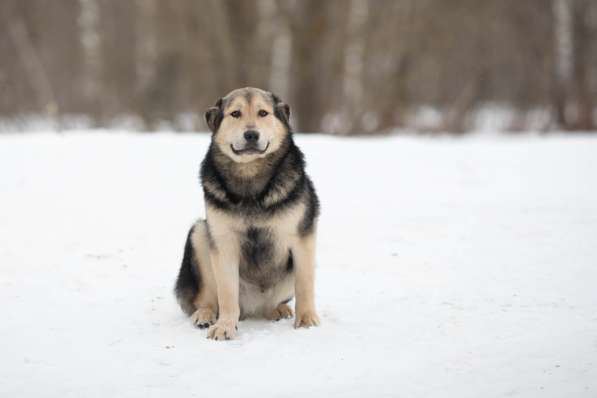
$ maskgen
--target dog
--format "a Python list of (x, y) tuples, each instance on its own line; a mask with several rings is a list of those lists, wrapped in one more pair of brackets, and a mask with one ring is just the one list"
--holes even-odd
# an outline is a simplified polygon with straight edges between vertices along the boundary
[(198, 328), (208, 328), (207, 337), (216, 340), (227, 340), (236, 337), (238, 321), (247, 317), (264, 317), (273, 321), (292, 317), (293, 313), (288, 303), (295, 297), (295, 328), (317, 326), (321, 324), (314, 303), (314, 282), (316, 227), (319, 211), (319, 201), (312, 182), (305, 171), (304, 156), (293, 140), (289, 106), (272, 93), (260, 89), (248, 87), (234, 90), (219, 100), (205, 112), (205, 120), (212, 133), (210, 146), (201, 165), (200, 176), (206, 207), (206, 218), (197, 221), (188, 233), (182, 262), (174, 290), (181, 308)]

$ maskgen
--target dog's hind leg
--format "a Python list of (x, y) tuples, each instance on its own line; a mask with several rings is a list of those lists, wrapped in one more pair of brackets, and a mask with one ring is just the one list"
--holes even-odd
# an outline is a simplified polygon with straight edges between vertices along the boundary
[(268, 314), (266, 314), (266, 318), (269, 320), (278, 321), (282, 319), (285, 319), (292, 318), (293, 314), (293, 312), (289, 305), (286, 303), (280, 303), (277, 307)]
[(199, 220), (193, 226), (189, 232), (185, 246), (185, 250), (181, 267), (176, 284), (175, 291), (178, 301), (183, 311), (190, 316), (194, 324), (201, 328), (205, 328), (214, 323), (217, 317), (217, 297), (214, 280), (209, 257), (209, 239), (205, 220)]
[(288, 304), (293, 298), (295, 291), (294, 287), (295, 283), (294, 274), (290, 273), (274, 287), (274, 292), (273, 299), (271, 303), (274, 307), (270, 307), (264, 314), (266, 319), (277, 321), (283, 319), (292, 318), (293, 312), (291, 308)]
[(191, 315), (196, 309), (193, 303), (198, 293), (201, 286), (201, 279), (196, 266), (194, 251), (191, 241), (191, 237), (194, 233), (195, 225), (193, 225), (189, 231), (186, 240), (183, 258), (175, 285), (174, 292), (181, 308), (186, 315)]

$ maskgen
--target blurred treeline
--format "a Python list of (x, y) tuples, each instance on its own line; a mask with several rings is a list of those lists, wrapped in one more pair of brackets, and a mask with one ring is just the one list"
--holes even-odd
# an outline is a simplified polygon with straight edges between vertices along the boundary
[(527, 128), (579, 130), (594, 130), (597, 89), (597, 0), (588, 0), (218, 0), (0, 0), (0, 118), (25, 121), (32, 116), (45, 116), (60, 129), (77, 116), (92, 126), (108, 127), (131, 121), (140, 129), (174, 128), (204, 130), (202, 112), (220, 96), (234, 88), (248, 85), (271, 89), (291, 105), (294, 129), (348, 134), (388, 132), (400, 128), (461, 132), (474, 128), (475, 115), (482, 109), (506, 109), (509, 116), (505, 129), (519, 130)]

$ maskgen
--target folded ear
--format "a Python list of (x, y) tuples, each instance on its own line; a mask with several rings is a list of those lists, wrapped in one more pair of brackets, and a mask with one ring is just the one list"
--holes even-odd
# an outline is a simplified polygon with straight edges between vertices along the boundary
[(205, 118), (206, 122), (212, 133), (216, 133), (222, 121), (223, 118), (222, 101), (221, 97), (216, 103), (214, 107), (210, 107), (205, 113)]
[(275, 116), (279, 119), (288, 127), (290, 127), (289, 123), (290, 117), (290, 106), (283, 102), (274, 94), (272, 94), (272, 98), (274, 103), (274, 112)]

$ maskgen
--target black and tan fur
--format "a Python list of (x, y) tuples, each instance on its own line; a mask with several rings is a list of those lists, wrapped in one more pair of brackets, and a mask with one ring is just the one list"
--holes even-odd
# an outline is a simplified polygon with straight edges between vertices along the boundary
[(182, 309), (199, 328), (209, 327), (208, 337), (218, 340), (235, 337), (239, 319), (250, 316), (263, 317), (274, 320), (292, 317), (293, 313), (287, 303), (295, 297), (295, 327), (317, 326), (319, 322), (314, 303), (314, 269), (316, 222), (319, 211), (319, 204), (312, 182), (306, 174), (303, 154), (294, 143), (289, 122), (289, 107), (273, 94), (256, 88), (245, 88), (232, 91), (206, 112), (206, 121), (212, 132), (212, 143), (202, 163), (200, 176), (206, 204), (206, 219), (197, 221), (189, 231), (182, 264), (174, 290)]

